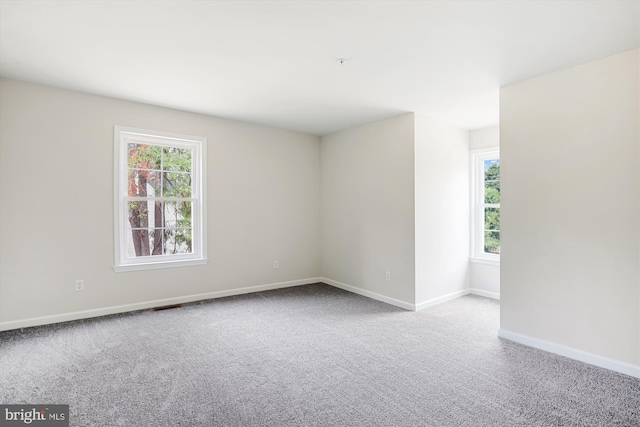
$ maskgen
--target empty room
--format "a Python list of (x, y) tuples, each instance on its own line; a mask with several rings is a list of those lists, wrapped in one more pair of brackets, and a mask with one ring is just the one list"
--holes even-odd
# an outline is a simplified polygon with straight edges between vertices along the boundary
[(640, 426), (640, 0), (568, 1), (198, 1), (0, 0), (0, 426)]

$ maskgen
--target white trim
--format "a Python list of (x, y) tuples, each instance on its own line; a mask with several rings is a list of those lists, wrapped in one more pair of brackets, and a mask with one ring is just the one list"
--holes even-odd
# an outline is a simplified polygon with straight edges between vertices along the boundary
[(476, 257), (471, 257), (469, 262), (480, 264), (491, 265), (496, 266), (500, 266), (500, 259), (491, 259)]
[(503, 329), (499, 329), (498, 336), (504, 339), (539, 349), (572, 359), (631, 376), (633, 377), (640, 378), (640, 366), (619, 361), (558, 344), (509, 331)]
[(479, 289), (471, 288), (470, 291), (471, 294), (485, 297), (493, 299), (500, 300), (500, 294)]
[(326, 284), (363, 296), (405, 309), (411, 311), (416, 311), (416, 305), (409, 303), (366, 290), (350, 285), (324, 277), (320, 277), (321, 281)]
[(450, 301), (457, 298), (470, 294), (470, 289), (464, 289), (459, 291), (458, 291), (445, 295), (438, 297), (419, 303), (415, 307), (415, 311), (419, 311), (435, 305)]
[(102, 316), (126, 312), (141, 310), (167, 305), (184, 303), (244, 294), (311, 284), (322, 282), (322, 278), (315, 277), (305, 279), (246, 287), (177, 297), (142, 302), (130, 304), (93, 309), (25, 319), (2, 322), (0, 322), (0, 331), (29, 327), (56, 323)]
[[(207, 264), (207, 230), (206, 226), (207, 218), (206, 184), (207, 138), (203, 137), (114, 125), (114, 267), (114, 271), (119, 272)], [(192, 253), (188, 254), (137, 257), (129, 257), (127, 251), (127, 238), (125, 234), (128, 222), (125, 214), (126, 200), (131, 199), (127, 195), (127, 141), (140, 142), (163, 146), (175, 146), (188, 148), (192, 150), (192, 197), (188, 198), (193, 204), (193, 215), (192, 230), (193, 234)], [(182, 200), (185, 198), (171, 198), (171, 200)], [(156, 200), (163, 200), (161, 196)]]
[(469, 294), (471, 290), (467, 289), (458, 291), (439, 297), (417, 304), (413, 304), (360, 288), (355, 286), (330, 279), (325, 277), (321, 277), (321, 281), (326, 284), (363, 296), (383, 302), (410, 311), (419, 311), (431, 306), (446, 302)]
[(205, 259), (185, 260), (171, 260), (165, 261), (144, 263), (138, 264), (127, 264), (112, 266), (115, 272), (135, 271), (165, 268), (170, 268), (190, 266), (201, 265), (205, 265), (208, 263), (208, 259), (206, 258)]

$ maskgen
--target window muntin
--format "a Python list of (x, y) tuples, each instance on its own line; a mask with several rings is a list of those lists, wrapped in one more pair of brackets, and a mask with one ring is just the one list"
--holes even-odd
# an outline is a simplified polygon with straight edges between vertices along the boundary
[(116, 267), (116, 271), (198, 264), (206, 263), (204, 232), (204, 207), (203, 194), (204, 170), (202, 162), (206, 139), (202, 138), (119, 127), (115, 128), (116, 150)]
[(498, 149), (485, 149), (472, 151), (472, 205), (472, 258), (499, 261), (500, 249), (500, 158)]

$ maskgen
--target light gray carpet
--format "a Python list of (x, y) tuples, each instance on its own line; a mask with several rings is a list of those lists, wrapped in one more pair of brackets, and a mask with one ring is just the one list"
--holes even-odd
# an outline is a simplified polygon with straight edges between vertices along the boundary
[(70, 403), (71, 425), (80, 426), (619, 426), (640, 426), (640, 380), (499, 339), (496, 335), (499, 324), (499, 302), (469, 295), (415, 314), (322, 284), (318, 284), (189, 304), (182, 308), (157, 312), (147, 311), (0, 333), (0, 403)]

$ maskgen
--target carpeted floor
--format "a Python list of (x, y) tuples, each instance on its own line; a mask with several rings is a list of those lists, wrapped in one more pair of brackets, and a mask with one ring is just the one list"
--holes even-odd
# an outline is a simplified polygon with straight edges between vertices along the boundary
[(72, 426), (640, 426), (640, 380), (499, 339), (499, 302), (470, 295), (414, 313), (322, 284), (318, 284), (188, 304), (181, 308), (162, 311), (146, 311), (0, 333), (0, 403), (70, 404)]

